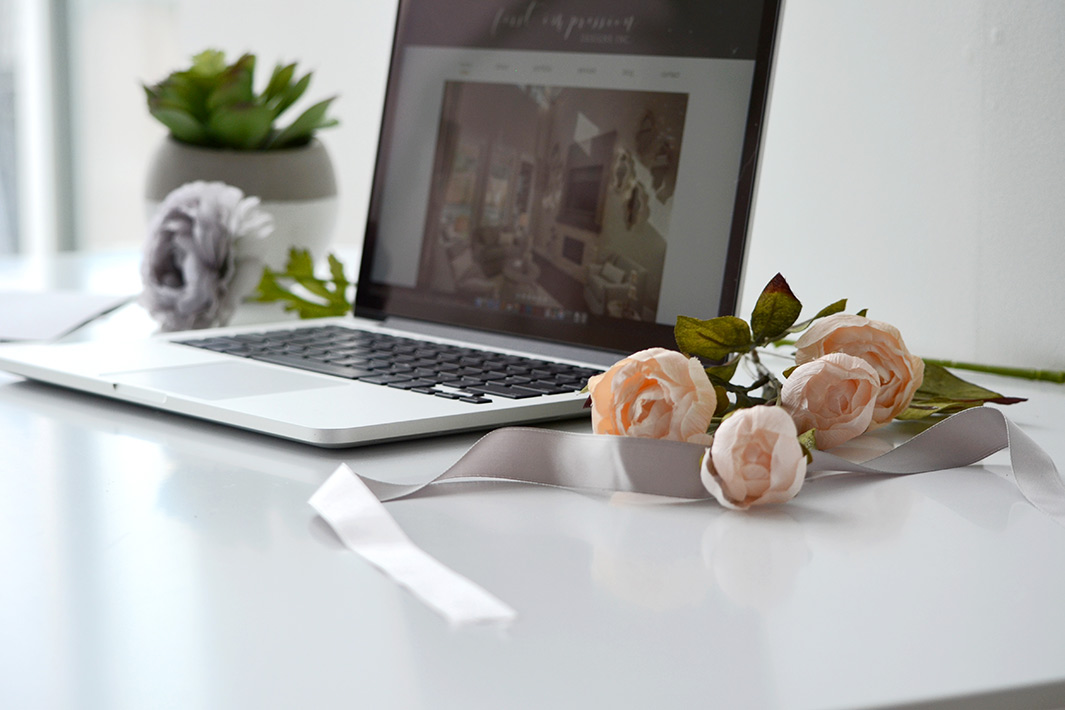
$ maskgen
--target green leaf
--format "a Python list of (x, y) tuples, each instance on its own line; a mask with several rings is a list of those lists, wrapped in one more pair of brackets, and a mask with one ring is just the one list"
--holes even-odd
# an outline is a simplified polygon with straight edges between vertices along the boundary
[(819, 319), (827, 316), (836, 314), (844, 311), (847, 303), (847, 299), (841, 299), (820, 310), (811, 320), (811, 321)]
[(940, 365), (925, 360), (924, 380), (907, 408), (897, 418), (909, 420), (926, 418), (935, 415), (947, 415), (985, 404), (991, 403), (1006, 405), (1026, 401), (1022, 398), (1008, 397), (999, 393), (961, 379)]
[(740, 358), (735, 358), (722, 365), (705, 368), (706, 374), (712, 379), (716, 379), (725, 382), (729, 382), (735, 374), (739, 364)]
[(209, 96), (206, 104), (208, 111), (214, 112), (224, 108), (239, 105), (249, 105), (255, 103), (255, 97), (253, 89), (253, 81), (255, 60), (253, 56), (246, 54), (239, 59), (237, 63), (227, 68), (218, 79), (216, 84)]
[(798, 438), (800, 445), (807, 460), (807, 464), (812, 463), (813, 459), (812, 452), (817, 450), (816, 439), (816, 429), (810, 429), (800, 434)]
[(190, 69), (190, 73), (203, 77), (212, 78), (222, 73), (226, 68), (225, 56), (224, 52), (213, 49), (207, 49), (193, 56), (192, 64)]
[(301, 145), (307, 143), (313, 134), (318, 129), (336, 125), (337, 121), (333, 119), (326, 119), (325, 115), (331, 103), (335, 97), (331, 97), (314, 105), (309, 108), (270, 141), (270, 148), (281, 148)]
[(868, 309), (863, 309), (859, 311), (856, 315), (863, 317), (867, 317)]
[(209, 82), (188, 72), (178, 72), (171, 75), (162, 82), (148, 89), (148, 100), (150, 109), (155, 103), (183, 110), (197, 118), (201, 122), (205, 122), (209, 113), (206, 107), (207, 98), (213, 88), (213, 82)]
[(220, 109), (211, 115), (207, 127), (211, 136), (216, 142), (229, 147), (246, 150), (256, 149), (262, 146), (269, 134), (273, 116), (268, 108), (252, 104), (239, 104)]
[(340, 260), (332, 254), (329, 254), (327, 259), (329, 264), (330, 272), (334, 282), (339, 286), (347, 287), (350, 283), (347, 279), (344, 272), (344, 267)]
[(795, 324), (788, 329), (788, 333), (795, 333), (804, 331), (811, 326), (815, 320), (842, 312), (846, 309), (847, 299), (841, 299), (822, 309), (810, 319)]
[(723, 416), (728, 410), (730, 406), (730, 402), (728, 398), (728, 393), (726, 389), (719, 385), (714, 385), (714, 387), (716, 398), (716, 406), (714, 414), (715, 417)]
[(946, 415), (956, 413), (972, 407), (981, 406), (978, 402), (963, 403), (950, 401), (920, 400), (915, 398), (908, 407), (895, 417), (900, 420), (919, 420), (938, 415)]
[(779, 273), (774, 276), (761, 293), (752, 312), (750, 324), (754, 342), (759, 343), (767, 343), (785, 334), (795, 322), (801, 312), (802, 304), (794, 295), (783, 276)]
[[(346, 296), (350, 282), (344, 275), (344, 265), (333, 255), (328, 256), (331, 279), (320, 279), (314, 276), (314, 265), (308, 250), (291, 249), (285, 271), (276, 272), (266, 267), (252, 300), (260, 302), (283, 302), (285, 311), (296, 311), (300, 318), (309, 318), (344, 315), (351, 311), (351, 303)], [(287, 281), (300, 286), (319, 300), (312, 300), (283, 285), (281, 281)]]
[(295, 69), (297, 64), (293, 63), (288, 65), (276, 65), (267, 86), (263, 91), (262, 98), (266, 101), (272, 101), (288, 89), (291, 84)]
[(973, 400), (988, 401), (1003, 398), (1001, 394), (959, 378), (944, 367), (937, 364), (924, 361), (924, 380), (917, 392), (917, 396), (947, 400), (962, 400), (969, 401)]
[(304, 94), (310, 83), (312, 74), (308, 73), (302, 77), (294, 84), (290, 84), (286, 87), (284, 92), (277, 97), (274, 107), (275, 118), (286, 110), (300, 98)]
[(207, 140), (209, 135), (206, 127), (190, 114), (179, 109), (173, 108), (160, 108), (151, 110), (151, 114), (164, 125), (177, 140), (193, 144), (201, 144)]
[(750, 328), (746, 322), (734, 316), (723, 316), (708, 320), (701, 320), (684, 316), (678, 316), (674, 333), (679, 350), (689, 355), (714, 360), (723, 360), (731, 353), (749, 351), (753, 346)]
[(296, 249), (294, 248), (289, 251), (289, 258), (286, 267), (286, 274), (294, 278), (304, 278), (313, 277), (314, 271), (314, 267), (312, 258), (308, 250)]

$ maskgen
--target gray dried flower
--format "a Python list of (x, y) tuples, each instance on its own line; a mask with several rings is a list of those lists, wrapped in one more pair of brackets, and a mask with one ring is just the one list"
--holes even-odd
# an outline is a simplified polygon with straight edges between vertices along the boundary
[(265, 238), (273, 229), (273, 218), (259, 207), (259, 198), (245, 196), (240, 189), (223, 183), (198, 181), (178, 187), (166, 197), (151, 220), (142, 263), (143, 290), (140, 302), (165, 331), (193, 329), (227, 324), (240, 298), (253, 288), (264, 265), (247, 242)]

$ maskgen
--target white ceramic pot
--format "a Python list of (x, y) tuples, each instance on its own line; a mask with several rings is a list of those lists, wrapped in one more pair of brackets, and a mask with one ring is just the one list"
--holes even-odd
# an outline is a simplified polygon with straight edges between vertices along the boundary
[(155, 152), (149, 168), (146, 190), (148, 214), (152, 215), (165, 197), (176, 188), (193, 181), (220, 181), (239, 188), (247, 195), (259, 197), (263, 208), (274, 217), (275, 227), (271, 236), (263, 243), (261, 256), (265, 264), (275, 269), (283, 268), (291, 247), (307, 249), (316, 261), (324, 259), (333, 237), (338, 203), (336, 179), (332, 163), (324, 145), (316, 139), (303, 147), (265, 151), (245, 151), (206, 148), (185, 144), (168, 137)]

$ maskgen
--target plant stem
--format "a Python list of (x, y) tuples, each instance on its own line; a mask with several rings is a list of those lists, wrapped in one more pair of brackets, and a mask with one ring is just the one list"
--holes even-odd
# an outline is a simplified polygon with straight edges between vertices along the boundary
[(927, 362), (945, 367), (980, 372), (1037, 381), (1047, 381), (1065, 385), (1065, 371), (1045, 370), (1007, 367), (925, 358)]
[(760, 360), (757, 350), (752, 348), (748, 353), (758, 375), (757, 384), (763, 385), (763, 398), (770, 402), (774, 402), (779, 399), (781, 384), (765, 365)]

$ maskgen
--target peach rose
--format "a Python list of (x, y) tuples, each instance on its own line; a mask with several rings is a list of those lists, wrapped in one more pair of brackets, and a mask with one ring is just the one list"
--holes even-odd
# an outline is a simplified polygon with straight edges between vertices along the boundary
[(725, 507), (743, 511), (753, 505), (783, 503), (794, 497), (803, 485), (806, 469), (806, 458), (798, 439), (798, 432), (790, 415), (783, 408), (768, 406), (757, 406), (737, 411), (723, 422), (715, 434), (712, 445), (702, 459), (701, 480), (709, 492)]
[(891, 325), (856, 315), (836, 314), (816, 321), (797, 341), (796, 364), (801, 365), (833, 352), (841, 352), (864, 359), (878, 374), (880, 387), (872, 417), (870, 429), (884, 425), (893, 419), (907, 407), (923, 380), (924, 364), (922, 360), (908, 351), (898, 330)]
[(595, 433), (683, 441), (706, 444), (712, 440), (707, 431), (717, 405), (716, 394), (697, 358), (687, 358), (678, 352), (661, 348), (653, 348), (638, 352), (618, 362), (604, 373), (590, 378), (588, 386), (592, 402), (592, 425)]
[(824, 450), (837, 446), (865, 432), (870, 425), (880, 386), (880, 378), (876, 371), (863, 359), (837, 351), (798, 366), (784, 383), (781, 393), (781, 405), (792, 416), (799, 431), (804, 432), (814, 428), (817, 448)]

